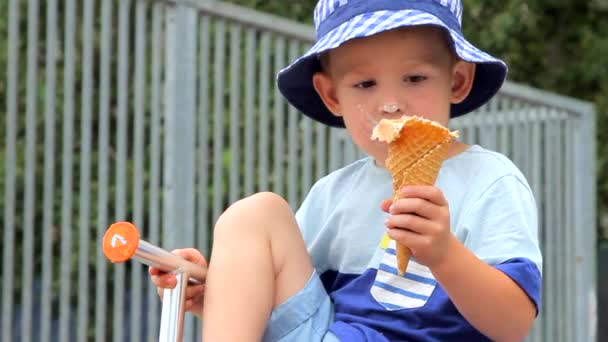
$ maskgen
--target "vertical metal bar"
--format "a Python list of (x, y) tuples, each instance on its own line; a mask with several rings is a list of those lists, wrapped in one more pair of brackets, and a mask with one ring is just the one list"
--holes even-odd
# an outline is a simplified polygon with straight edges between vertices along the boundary
[(213, 222), (215, 222), (220, 215), (223, 208), (223, 194), (224, 190), (223, 167), (224, 134), (223, 133), (224, 119), (223, 104), (224, 78), (225, 40), (225, 21), (221, 19), (217, 19), (215, 23), (215, 36), (214, 73), (213, 94), (214, 98), (213, 111), (214, 115), (213, 124), (213, 197)]
[(45, 63), (46, 67), (45, 74), (45, 101), (44, 114), (45, 118), (44, 139), (44, 181), (43, 210), (42, 275), (41, 307), (41, 325), (39, 338), (41, 342), (50, 342), (51, 328), (51, 309), (53, 269), (53, 252), (54, 211), (55, 159), (55, 112), (56, 80), (57, 34), (57, 5), (56, 0), (48, 0), (46, 4), (46, 28)]
[(64, 83), (63, 129), (62, 189), (61, 230), (61, 256), (60, 326), (60, 340), (65, 341), (70, 340), (70, 323), (71, 309), (70, 305), (71, 287), (72, 226), (72, 204), (73, 186), (72, 182), (73, 152), (74, 89), (74, 81), (75, 19), (76, 5), (74, 0), (66, 0), (65, 14)]
[(245, 69), (245, 104), (244, 108), (245, 116), (245, 151), (244, 155), (245, 159), (244, 176), (244, 192), (247, 196), (253, 194), (254, 182), (254, 178), (257, 174), (254, 163), (255, 153), (255, 141), (256, 127), (254, 117), (254, 96), (256, 87), (255, 83), (256, 67), (256, 31), (252, 28), (247, 29), (245, 56), (246, 60)]
[(488, 105), (486, 104), (481, 107), (477, 112), (478, 112), (479, 134), (479, 144), (484, 147), (489, 149), (494, 150), (495, 147), (491, 145), (491, 140), (490, 131), (493, 126), (488, 119), (492, 114), (488, 112)]
[(324, 125), (318, 122), (315, 122), (316, 127), (315, 132), (316, 143), (315, 141), (316, 149), (316, 176), (315, 176), (317, 180), (321, 178), (326, 175), (327, 171), (327, 134), (329, 129)]
[[(241, 26), (235, 22), (230, 25), (230, 90), (229, 99), (230, 120), (229, 124), (230, 138), (230, 157), (231, 165), (230, 170), (229, 203), (233, 203), (239, 198), (240, 192), (240, 156), (241, 152), (240, 147), (240, 134), (241, 122), (240, 118), (241, 114), (239, 109), (240, 99), (240, 88), (241, 82), (240, 77), (241, 67), (240, 62)], [(249, 173), (249, 170), (244, 171)]]
[[(98, 154), (98, 169), (97, 228), (97, 235), (100, 240), (104, 233), (108, 224), (109, 156), (109, 129), (110, 107), (109, 96), (111, 87), (110, 66), (112, 47), (111, 41), (112, 15), (112, 1), (101, 1), (101, 7), (100, 67), (99, 82), (99, 113)], [(95, 334), (95, 342), (106, 342), (107, 302), (107, 261), (101, 248), (97, 248), (96, 269)], [(97, 245), (101, 246), (101, 240)]]
[(4, 209), (3, 259), (2, 312), (2, 341), (12, 340), (13, 311), (14, 271), (15, 211), (16, 154), (17, 113), (18, 109), (18, 68), (19, 26), (19, 0), (12, 0), (9, 5), (9, 40), (7, 72), (7, 93), (6, 138), (6, 159), (5, 163), (6, 173), (5, 178)]
[(89, 245), (90, 185), (92, 110), (92, 83), (93, 61), (92, 51), (93, 43), (93, 0), (85, 0), (83, 6), (83, 55), (81, 109), (81, 115), (80, 172), (79, 197), (79, 241), (78, 274), (78, 296), (77, 319), (77, 341), (86, 341), (89, 324), (89, 252)]
[(543, 340), (549, 338), (549, 324), (547, 321), (550, 319), (548, 311), (549, 304), (548, 289), (547, 283), (549, 280), (547, 271), (550, 269), (549, 262), (549, 257), (548, 253), (551, 248), (549, 245), (550, 229), (549, 222), (547, 218), (548, 214), (549, 185), (548, 172), (546, 165), (549, 159), (547, 155), (549, 149), (548, 146), (549, 142), (547, 124), (547, 109), (541, 106), (538, 110), (540, 119), (539, 126), (540, 139), (541, 143), (540, 150), (540, 164), (542, 168), (539, 172), (541, 183), (541, 189), (539, 193), (540, 200), (538, 203), (539, 208), (540, 244), (541, 251), (543, 255), (542, 294), (542, 305), (540, 313), (541, 320), (538, 325), (542, 333)]
[(470, 133), (468, 137), (468, 144), (478, 144), (479, 142), (479, 136), (478, 132), (479, 128), (479, 113), (475, 112), (464, 117), (467, 118), (469, 130)]
[(531, 142), (531, 117), (530, 112), (532, 108), (528, 106), (522, 116), (522, 121), (520, 125), (520, 129), (522, 130), (522, 139), (523, 140), (519, 141), (520, 152), (522, 155), (522, 162), (525, 174), (528, 179), (531, 174), (532, 163), (530, 150)]
[[(194, 204), (195, 156), (196, 68), (196, 32), (193, 28), (197, 27), (197, 11), (187, 6), (179, 4), (168, 8), (166, 19), (167, 27), (166, 33), (165, 90), (164, 98), (165, 102), (165, 148), (164, 169), (163, 244), (166, 248), (173, 249), (187, 243), (191, 244), (194, 239)], [(192, 317), (188, 317), (184, 331), (184, 340), (192, 340)]]
[[(284, 169), (284, 151), (285, 147), (284, 142), (284, 118), (285, 102), (277, 87), (275, 85), (274, 102), (274, 140), (273, 144), (274, 154), (274, 174), (273, 191), (283, 196), (284, 196)], [(277, 73), (285, 66), (285, 38), (278, 36), (275, 40), (275, 53), (274, 66)]]
[[(542, 155), (540, 150), (542, 141), (541, 133), (540, 114), (537, 107), (531, 113), (531, 137), (530, 142), (531, 152), (531, 172), (529, 177), (530, 183), (538, 208), (539, 209), (543, 202), (542, 181), (541, 175), (542, 167)], [(542, 306), (539, 310), (539, 314), (533, 326), (530, 336), (530, 341), (540, 342), (542, 339), (542, 311), (543, 313)], [(538, 237), (541, 244), (543, 243), (542, 238), (544, 235), (544, 217), (539, 210), (538, 220)], [(541, 305), (545, 305), (543, 300)]]
[(174, 289), (165, 289), (163, 295), (163, 301), (160, 334), (160, 341), (167, 342), (175, 341), (176, 342), (180, 342), (185, 339), (183, 338), (184, 324), (184, 316), (185, 312), (184, 308), (187, 284), (188, 284), (188, 275), (183, 273), (176, 274), (177, 281)]
[(329, 158), (329, 172), (336, 171), (334, 170), (338, 169), (342, 162), (340, 143), (341, 145), (340, 139), (338, 136), (337, 129), (331, 128), (329, 131), (330, 138), (329, 136), (330, 143), (329, 141), (330, 146), (329, 149), (330, 153)]
[[(118, 25), (118, 48), (117, 93), (118, 101), (116, 115), (117, 119), (116, 154), (116, 162), (115, 167), (116, 181), (115, 206), (116, 204), (115, 219), (118, 221), (126, 220), (126, 212), (127, 194), (126, 190), (127, 182), (127, 124), (129, 91), (128, 82), (128, 70), (129, 66), (128, 62), (129, 50), (129, 28), (130, 22), (129, 12), (131, 5), (131, 0), (124, 0), (119, 2)], [(123, 340), (125, 336), (124, 329), (124, 325), (125, 315), (124, 311), (125, 295), (125, 277), (126, 269), (124, 264), (113, 265), (114, 272), (113, 319), (113, 341), (118, 342)]]
[(312, 155), (313, 143), (313, 134), (312, 127), (313, 121), (308, 118), (303, 118), (301, 122), (302, 126), (302, 133), (303, 137), (301, 145), (303, 150), (302, 155), (302, 170), (301, 185), (302, 191), (301, 196), (298, 200), (298, 204), (301, 204), (304, 198), (307, 194), (311, 188), (313, 183), (313, 159)]
[(564, 247), (564, 253), (566, 253), (565, 264), (565, 292), (564, 296), (565, 304), (565, 313), (567, 321), (565, 328), (565, 341), (576, 341), (572, 322), (578, 319), (574, 309), (576, 305), (575, 278), (576, 280), (576, 263), (575, 242), (577, 234), (585, 234), (578, 231), (574, 223), (573, 212), (574, 205), (572, 199), (574, 195), (573, 187), (574, 181), (574, 169), (573, 162), (575, 129), (572, 118), (568, 118), (565, 122), (565, 126), (564, 163), (564, 178), (563, 176), (564, 188), (563, 194), (564, 202), (564, 217), (565, 227), (564, 231), (565, 235)]
[(556, 264), (554, 282), (550, 283), (553, 287), (556, 301), (553, 311), (557, 312), (556, 331), (556, 342), (564, 341), (564, 326), (569, 323), (565, 316), (564, 299), (564, 285), (567, 280), (564, 277), (564, 267), (565, 263), (564, 256), (565, 232), (564, 232), (562, 200), (563, 192), (563, 187), (562, 170), (564, 166), (562, 162), (562, 154), (563, 150), (562, 139), (563, 134), (562, 127), (562, 122), (557, 117), (555, 110), (551, 110), (556, 117), (553, 121), (554, 136), (553, 147), (553, 163), (550, 167), (554, 168), (554, 187), (561, 190), (554, 192), (554, 212), (555, 218), (553, 226), (555, 230), (555, 257), (552, 261)]
[(523, 136), (522, 132), (523, 126), (521, 123), (522, 119), (522, 111), (518, 111), (513, 114), (513, 121), (510, 125), (511, 128), (510, 131), (513, 160), (518, 167), (523, 173), (527, 175), (523, 161), (523, 157), (522, 153), (521, 146), (523, 142)]
[[(160, 212), (161, 208), (160, 201), (161, 174), (160, 170), (161, 166), (161, 145), (162, 141), (161, 128), (161, 114), (162, 110), (161, 98), (162, 94), (161, 87), (161, 77), (162, 69), (161, 65), (162, 53), (163, 48), (161, 39), (154, 39), (154, 37), (160, 37), (162, 33), (163, 13), (165, 6), (164, 2), (155, 2), (153, 5), (152, 16), (152, 23), (151, 42), (152, 46), (151, 59), (151, 80), (150, 109), (151, 115), (150, 122), (151, 128), (150, 145), (150, 177), (149, 226), (148, 241), (156, 245), (160, 245)], [(147, 341), (158, 341), (159, 313), (159, 302), (156, 289), (150, 285), (147, 299), (149, 307), (147, 318), (149, 328), (147, 330)]]
[[(146, 41), (147, 37), (146, 32), (147, 1), (139, 0), (136, 2), (135, 17), (136, 15), (135, 31), (135, 58), (134, 89), (134, 128), (133, 175), (133, 221), (137, 227), (141, 227), (144, 222), (143, 218), (144, 164), (144, 132), (145, 120), (144, 115), (146, 80)], [(141, 340), (143, 331), (140, 317), (142, 317), (142, 307), (143, 285), (141, 268), (134, 265), (131, 272), (131, 280), (129, 286), (132, 292), (131, 296), (130, 311), (130, 340)]]
[(23, 311), (21, 319), (21, 340), (30, 342), (32, 338), (31, 332), (33, 284), (34, 264), (34, 217), (35, 209), (34, 205), (36, 181), (35, 177), (36, 161), (36, 154), (35, 150), (37, 137), (36, 132), (37, 103), (38, 87), (37, 67), (38, 51), (38, 19), (39, 5), (37, 0), (31, 0), (28, 4), (27, 58), (27, 69), (26, 122), (25, 180), (24, 216), (23, 221), (23, 263), (21, 304)]
[(459, 134), (459, 140), (464, 143), (467, 144), (469, 143), (469, 138), (468, 140), (470, 128), (468, 126), (466, 120), (465, 121), (463, 117), (459, 122), (460, 122), (461, 126), (458, 128)]
[(512, 157), (511, 149), (509, 143), (509, 132), (511, 128), (512, 122), (512, 112), (503, 112), (502, 117), (501, 126), (499, 134), (499, 147), (500, 151), (510, 158)]
[[(209, 213), (209, 149), (209, 128), (211, 124), (211, 119), (209, 103), (209, 80), (211, 76), (209, 69), (211, 64), (210, 47), (211, 34), (210, 25), (211, 20), (209, 15), (202, 14), (199, 18), (200, 23), (199, 30), (199, 53), (198, 60), (199, 64), (198, 101), (198, 153), (199, 168), (198, 177), (198, 208), (197, 213), (198, 217), (198, 241), (197, 245), (200, 251), (205, 255), (209, 255), (210, 244), (209, 237), (212, 230), (213, 224), (210, 220)], [(196, 341), (202, 341), (202, 329), (196, 329)]]
[[(198, 178), (198, 200), (197, 204), (198, 226), (197, 224), (198, 239), (197, 248), (205, 255), (209, 256), (210, 242), (209, 237), (213, 226), (209, 220), (208, 181), (209, 183), (209, 136), (210, 114), (209, 90), (210, 68), (211, 63), (210, 54), (210, 17), (204, 14), (199, 17), (199, 61), (198, 106), (198, 142), (197, 140), (199, 169)], [(197, 322), (196, 337), (196, 341), (202, 341), (202, 333), (201, 322)]]
[(258, 190), (265, 191), (269, 191), (269, 133), (269, 94), (270, 84), (269, 80), (270, 76), (270, 33), (266, 31), (261, 34), (259, 53), (260, 53), (259, 92), (259, 157)]
[(199, 241), (198, 245), (204, 255), (208, 255), (210, 226), (208, 214), (208, 188), (209, 176), (208, 172), (209, 164), (209, 151), (208, 147), (209, 139), (210, 110), (209, 95), (209, 82), (211, 58), (210, 57), (210, 18), (207, 14), (200, 17), (200, 39), (199, 44), (200, 48), (199, 63), (200, 74), (199, 81), (199, 120), (198, 124), (199, 134), (198, 144), (200, 149), (199, 156), (199, 177), (198, 182), (199, 190), (198, 213), (199, 217), (198, 224)]
[[(297, 208), (298, 191), (299, 186), (298, 181), (298, 142), (298, 132), (297, 128), (298, 118), (298, 113), (295, 107), (290, 105), (288, 108), (288, 174), (288, 187), (287, 200), (292, 208)], [(291, 40), (289, 44), (289, 61), (293, 61), (297, 59), (299, 52), (299, 42), (296, 40)]]
[(577, 267), (580, 273), (576, 276), (576, 298), (581, 298), (577, 301), (576, 310), (578, 319), (576, 320), (575, 333), (582, 341), (597, 341), (597, 274), (597, 262), (595, 245), (597, 240), (596, 219), (596, 160), (596, 115), (594, 107), (590, 105), (586, 108), (581, 109), (581, 113), (574, 138), (573, 164), (576, 168), (575, 184), (574, 205), (574, 216), (576, 220), (575, 226), (585, 229), (584, 233), (576, 234), (575, 246)]
[[(555, 277), (555, 239), (555, 233), (554, 206), (552, 200), (545, 201), (544, 213), (546, 226), (545, 257), (547, 260), (545, 268), (545, 293), (546, 309), (544, 313), (545, 322), (545, 337), (552, 341), (556, 339), (555, 332), (555, 324), (557, 324), (555, 296), (553, 285), (557, 280)], [(547, 167), (545, 169), (545, 199), (554, 199), (555, 181), (553, 163), (553, 153), (554, 133), (552, 120), (545, 123), (545, 160), (544, 162)]]
[[(488, 132), (491, 136), (489, 137), (490, 145), (487, 147), (494, 150), (498, 148), (498, 142), (497, 144), (498, 136), (498, 128), (499, 126), (495, 119), (490, 124), (492, 129)], [(496, 117), (498, 113), (497, 114), (498, 108), (498, 100), (495, 98), (488, 103), (487, 109), (490, 114), (494, 117)]]

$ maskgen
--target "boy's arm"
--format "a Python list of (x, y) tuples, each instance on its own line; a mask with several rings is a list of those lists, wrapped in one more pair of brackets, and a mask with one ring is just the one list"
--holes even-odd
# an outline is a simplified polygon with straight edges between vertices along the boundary
[(461, 243), (450, 230), (450, 217), (447, 201), (439, 189), (427, 186), (407, 187), (403, 189), (406, 198), (393, 202), (387, 210), (392, 214), (387, 220), (388, 233), (390, 237), (410, 248), (417, 260), (430, 268), (434, 276), (463, 316), (478, 330), (493, 340), (500, 341), (520, 341), (526, 336), (534, 319), (539, 301), (541, 278), (539, 268), (541, 258), (535, 238), (536, 232), (536, 209), (530, 193), (518, 191), (518, 181), (510, 177), (499, 182), (468, 210), (460, 215), (459, 228), (467, 246)]
[(475, 328), (494, 341), (521, 341), (528, 333), (536, 314), (535, 305), (522, 288), (504, 273), (480, 260), (453, 236), (448, 247), (450, 257), (434, 267), (432, 271), (436, 279), (442, 286), (459, 311)]

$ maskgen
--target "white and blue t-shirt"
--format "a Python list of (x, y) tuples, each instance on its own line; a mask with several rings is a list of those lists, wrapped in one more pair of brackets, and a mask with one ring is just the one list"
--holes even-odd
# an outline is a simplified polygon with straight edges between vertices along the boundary
[[(313, 187), (296, 215), (300, 227), (314, 266), (335, 306), (335, 321), (329, 329), (343, 341), (483, 341), (488, 340), (464, 319), (427, 267), (411, 259), (404, 276), (397, 276), (395, 242), (386, 238), (384, 222), (388, 215), (380, 209), (381, 200), (392, 199), (392, 178), (386, 170), (375, 165), (372, 158), (365, 158), (334, 172), (318, 181)], [(475, 145), (462, 153), (446, 160), (443, 164), (435, 185), (443, 192), (449, 204), (451, 229), (454, 235), (480, 259), (502, 271), (517, 283), (531, 299), (538, 310), (540, 303), (542, 258), (537, 240), (537, 210), (532, 192), (523, 175), (509, 159), (502, 155)]]

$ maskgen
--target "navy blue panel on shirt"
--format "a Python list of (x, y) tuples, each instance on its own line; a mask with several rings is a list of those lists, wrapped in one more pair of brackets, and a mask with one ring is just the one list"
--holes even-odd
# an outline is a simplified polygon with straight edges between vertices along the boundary
[[(335, 321), (329, 329), (343, 341), (453, 341), (490, 341), (466, 321), (456, 308), (440, 285), (437, 286), (424, 306), (417, 308), (390, 311), (378, 303), (370, 293), (371, 287), (376, 277), (377, 269), (366, 269), (363, 274), (344, 274), (334, 271), (327, 271), (322, 274), (321, 278), (335, 305)], [(526, 293), (538, 308), (540, 304), (540, 275), (534, 263), (527, 259), (521, 258), (515, 258), (495, 266), (516, 282)]]

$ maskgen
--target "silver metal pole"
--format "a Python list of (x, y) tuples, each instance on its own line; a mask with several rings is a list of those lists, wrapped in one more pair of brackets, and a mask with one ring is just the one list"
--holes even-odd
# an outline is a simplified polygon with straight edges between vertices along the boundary
[(193, 283), (202, 284), (204, 281), (206, 274), (206, 269), (201, 266), (188, 261), (177, 255), (171, 253), (161, 248), (140, 239), (139, 245), (133, 257), (136, 260), (146, 265), (155, 267), (165, 272), (169, 272), (177, 274), (185, 274), (189, 275), (189, 282)]
[(177, 274), (177, 286), (173, 289), (165, 289), (163, 295), (163, 302), (161, 316), (161, 324), (159, 336), (159, 342), (181, 342), (183, 337), (185, 295), (188, 283), (202, 284), (205, 280), (206, 274), (206, 268), (188, 261), (159, 247), (140, 239), (139, 233), (134, 225), (128, 222), (118, 222), (111, 225), (104, 235), (103, 242), (103, 252), (110, 261), (118, 263), (133, 259), (149, 266), (155, 267), (163, 271)]
[(181, 342), (182, 340), (184, 324), (184, 306), (187, 283), (188, 275), (187, 273), (177, 274), (177, 281), (175, 289), (165, 289), (163, 293), (163, 303), (161, 315), (161, 326), (159, 336), (159, 342), (170, 342), (172, 341)]

